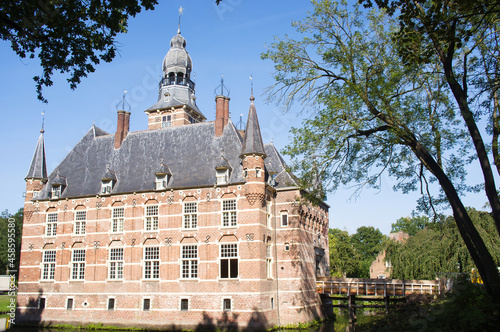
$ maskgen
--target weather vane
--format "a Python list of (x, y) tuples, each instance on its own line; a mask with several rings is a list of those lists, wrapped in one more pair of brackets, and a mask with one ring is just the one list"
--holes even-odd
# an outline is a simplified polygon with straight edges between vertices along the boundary
[(249, 76), (251, 83), (251, 95), (250, 99), (251, 101), (255, 100), (253, 93), (253, 77), (251, 74), (250, 77)]
[(179, 14), (178, 29), (178, 34), (180, 34), (180, 29), (181, 15), (183, 15), (183, 10), (185, 9), (181, 6), (179, 9)]
[[(126, 111), (130, 111), (131, 106), (130, 105), (127, 101), (126, 103), (126, 95), (127, 91), (125, 90), (122, 97), (122, 101), (120, 101), (117, 105), (116, 103), (116, 108), (120, 110)], [(121, 106), (121, 110), (120, 108)]]

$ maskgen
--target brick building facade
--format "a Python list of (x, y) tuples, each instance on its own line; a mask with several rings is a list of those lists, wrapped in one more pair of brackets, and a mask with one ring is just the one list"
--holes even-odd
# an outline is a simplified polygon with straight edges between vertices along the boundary
[(216, 120), (208, 121), (198, 108), (194, 97), (195, 85), (190, 79), (192, 61), (185, 48), (186, 41), (179, 33), (171, 39), (171, 47), (164, 60), (157, 103), (148, 109), (148, 131), (129, 132), (130, 112), (118, 111), (116, 133), (108, 134), (94, 125), (51, 174), (47, 174), (42, 130), (27, 177), (26, 195), (18, 296), (18, 322), (41, 324), (81, 324), (98, 323), (117, 326), (137, 326), (157, 328), (192, 328), (198, 326), (260, 328), (309, 321), (323, 316), (315, 285), (316, 276), (329, 276), (328, 249), (328, 205), (313, 206), (301, 202), (302, 193), (273, 144), (263, 144), (253, 96), (251, 100), (245, 133), (241, 134), (229, 118), (229, 96), (216, 96)]

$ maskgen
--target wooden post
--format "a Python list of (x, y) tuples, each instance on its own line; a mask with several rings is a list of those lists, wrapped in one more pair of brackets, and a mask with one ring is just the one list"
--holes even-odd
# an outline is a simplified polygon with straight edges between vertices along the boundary
[(355, 300), (355, 295), (349, 295), (348, 297), (348, 301), (349, 321), (349, 325), (348, 330), (349, 332), (353, 332), (355, 331), (356, 319), (356, 310), (355, 305), (356, 301)]

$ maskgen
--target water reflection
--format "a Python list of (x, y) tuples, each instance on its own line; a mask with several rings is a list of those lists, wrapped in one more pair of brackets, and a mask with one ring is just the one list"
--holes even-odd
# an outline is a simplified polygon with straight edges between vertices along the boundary
[[(14, 326), (7, 331), (12, 332), (81, 332), (86, 330), (76, 329), (62, 329), (44, 328), (24, 327)], [(278, 330), (284, 332), (327, 332), (334, 331), (334, 321), (327, 321), (321, 325), (317, 326), (307, 329), (294, 329)], [(131, 332), (131, 330), (114, 330), (113, 328), (113, 332)], [(168, 330), (168, 332), (174, 332), (176, 331)], [(156, 330), (154, 332), (162, 332)]]

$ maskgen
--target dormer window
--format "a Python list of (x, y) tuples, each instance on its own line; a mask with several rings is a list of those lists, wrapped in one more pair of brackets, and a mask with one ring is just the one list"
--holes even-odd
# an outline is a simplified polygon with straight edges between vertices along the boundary
[(171, 115), (165, 115), (167, 116), (162, 116), (162, 122), (161, 126), (162, 128), (171, 127)]
[(229, 179), (229, 169), (217, 169), (216, 172), (216, 181), (217, 185), (220, 185), (227, 184)]
[(52, 193), (51, 198), (55, 199), (60, 198), (61, 194), (61, 185), (54, 185), (52, 188)]
[(104, 176), (101, 180), (101, 192), (100, 190), (101, 195), (110, 195), (113, 189), (113, 188), (117, 181), (117, 178), (114, 172), (109, 169), (109, 167), (108, 167)]
[(228, 184), (229, 182), (231, 171), (231, 167), (227, 159), (225, 158), (221, 155), (221, 158), (219, 162), (215, 168), (216, 170), (216, 185), (221, 185)]
[(58, 173), (52, 182), (51, 197), (51, 199), (59, 199), (61, 196), (64, 189), (66, 185), (66, 179), (63, 177), (58, 174), (60, 173)]
[(101, 193), (103, 195), (107, 195), (111, 194), (111, 193), (113, 186), (113, 181), (111, 180), (102, 180)]
[(168, 184), (172, 175), (172, 174), (167, 165), (162, 161), (161, 162), (159, 169), (156, 171), (155, 176), (156, 174), (155, 183), (155, 190), (162, 190), (167, 189)]

